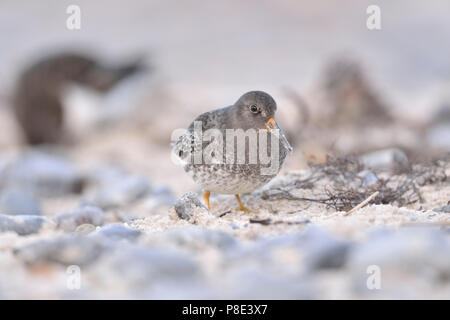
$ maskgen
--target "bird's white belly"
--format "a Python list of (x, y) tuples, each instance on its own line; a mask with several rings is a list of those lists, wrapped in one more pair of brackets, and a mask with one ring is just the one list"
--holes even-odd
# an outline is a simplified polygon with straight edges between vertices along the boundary
[(238, 174), (235, 167), (234, 170), (229, 170), (221, 168), (211, 172), (208, 167), (197, 167), (196, 169), (188, 171), (192, 176), (195, 182), (199, 184), (204, 191), (221, 194), (242, 194), (251, 192), (261, 187), (269, 182), (274, 176), (261, 175), (258, 170), (251, 170), (245, 165), (239, 168)]

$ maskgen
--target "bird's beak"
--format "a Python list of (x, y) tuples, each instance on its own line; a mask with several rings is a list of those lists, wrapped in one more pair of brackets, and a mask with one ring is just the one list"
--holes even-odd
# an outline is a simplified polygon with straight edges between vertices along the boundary
[(277, 124), (274, 119), (275, 118), (270, 118), (265, 124), (267, 130), (269, 131), (271, 129), (279, 129), (278, 125)]
[(293, 151), (293, 149), (289, 143), (283, 132), (276, 122), (274, 118), (270, 118), (265, 124), (266, 130), (269, 131), (272, 129), (277, 129), (278, 131), (282, 142), (289, 151)]

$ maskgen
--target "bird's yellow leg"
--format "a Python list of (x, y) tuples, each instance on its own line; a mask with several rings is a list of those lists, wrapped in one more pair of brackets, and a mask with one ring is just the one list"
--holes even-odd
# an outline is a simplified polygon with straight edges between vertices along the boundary
[(210, 210), (210, 203), (209, 199), (210, 197), (210, 193), (209, 191), (205, 191), (203, 194), (203, 197), (205, 201), (206, 207), (207, 205), (208, 210)]
[(242, 202), (238, 194), (235, 195), (235, 196), (238, 202), (240, 207), (239, 208), (240, 210), (245, 212), (246, 213), (250, 213), (250, 210), (245, 207)]

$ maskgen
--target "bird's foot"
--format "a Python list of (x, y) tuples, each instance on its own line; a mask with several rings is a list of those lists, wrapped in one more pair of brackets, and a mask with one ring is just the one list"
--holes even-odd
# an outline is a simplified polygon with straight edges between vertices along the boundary
[(251, 210), (245, 207), (239, 207), (238, 209), (246, 214), (250, 214), (251, 212)]
[(244, 206), (238, 194), (235, 195), (235, 196), (239, 204), (239, 210), (240, 210), (246, 213), (247, 214), (251, 213), (251, 211)]
[(210, 193), (209, 191), (205, 191), (203, 194), (203, 197), (205, 201), (206, 207), (207, 205), (208, 210), (210, 210), (210, 203), (209, 199), (210, 197)]

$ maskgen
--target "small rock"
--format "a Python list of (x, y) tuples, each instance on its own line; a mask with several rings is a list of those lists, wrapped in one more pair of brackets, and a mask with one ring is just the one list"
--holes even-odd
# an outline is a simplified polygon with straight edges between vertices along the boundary
[[(410, 227), (401, 229), (395, 232), (387, 230), (373, 234), (365, 243), (356, 247), (350, 254), (348, 265), (353, 277), (355, 289), (363, 293), (368, 293), (366, 283), (368, 275), (367, 271), (369, 266), (374, 266), (381, 270), (383, 290), (387, 290), (387, 292), (395, 292), (395, 289), (401, 287), (400, 283), (406, 284), (407, 279), (427, 279), (427, 284), (438, 283), (444, 279), (449, 279), (450, 275), (450, 244), (448, 234), (443, 230), (437, 227)], [(403, 280), (399, 280), (399, 274)]]
[(203, 211), (207, 211), (207, 209), (199, 200), (196, 194), (192, 192), (187, 192), (189, 193), (184, 194), (181, 198), (177, 200), (174, 206), (176, 212), (179, 218), (189, 220), (194, 216), (197, 210)]
[(304, 274), (310, 275), (317, 271), (325, 269), (338, 269), (344, 267), (347, 262), (349, 254), (352, 248), (351, 244), (336, 238), (324, 230), (312, 224), (305, 227), (302, 232), (264, 238), (255, 241), (253, 246), (238, 246), (236, 250), (229, 250), (226, 261), (231, 266), (247, 265), (251, 268), (264, 270), (281, 275), (284, 274), (288, 275), (300, 276)]
[(231, 222), (230, 221), (229, 225), (233, 230), (237, 230), (240, 229), (239, 226), (238, 226), (235, 224)]
[(84, 235), (89, 234), (95, 231), (97, 227), (91, 224), (80, 224), (75, 230), (76, 233), (82, 234)]
[(45, 263), (56, 263), (64, 265), (72, 265), (85, 266), (94, 262), (111, 247), (109, 244), (105, 243), (105, 240), (94, 237), (90, 237), (81, 235), (65, 235), (65, 236), (49, 240), (40, 240), (16, 249), (13, 252), (17, 258), (28, 264)]
[(445, 213), (450, 213), (450, 205), (445, 205), (443, 206), (442, 206), (432, 209), (434, 212)]
[(84, 200), (84, 202), (98, 206), (105, 209), (120, 207), (130, 204), (146, 196), (150, 191), (150, 184), (146, 178), (139, 176), (128, 174), (118, 168), (106, 168), (97, 173), (94, 177), (94, 181), (98, 183), (98, 188)]
[(50, 223), (52, 222), (43, 217), (34, 215), (18, 215), (14, 216), (2, 215), (0, 213), (0, 232), (6, 232), (11, 231), (23, 236), (40, 232), (45, 223)]
[(110, 261), (112, 268), (122, 280), (134, 287), (138, 287), (147, 286), (156, 282), (165, 281), (176, 281), (190, 280), (198, 276), (199, 267), (194, 261), (184, 254), (176, 252), (167, 251), (163, 251), (155, 249), (142, 248), (133, 246), (124, 246), (113, 254)]
[(365, 167), (369, 169), (381, 171), (386, 170), (395, 171), (399, 171), (403, 172), (409, 170), (409, 164), (408, 159), (405, 153), (401, 150), (396, 148), (386, 149), (373, 152), (364, 155), (360, 157), (360, 161)]
[(57, 227), (62, 229), (65, 231), (75, 231), (77, 227), (83, 224), (91, 224), (95, 226), (99, 226), (103, 225), (105, 213), (100, 209), (96, 207), (92, 206), (83, 206), (71, 211), (62, 213), (56, 216), (54, 219), (57, 225)]
[(160, 240), (167, 244), (173, 244), (177, 247), (182, 247), (192, 249), (203, 249), (206, 247), (212, 247), (223, 250), (231, 248), (236, 245), (236, 240), (230, 235), (222, 231), (212, 230), (197, 226), (188, 226), (184, 227), (180, 227), (164, 232)]
[(99, 229), (96, 234), (98, 234), (106, 237), (113, 240), (119, 240), (126, 239), (124, 240), (134, 241), (140, 237), (142, 233), (138, 230), (133, 229), (123, 225), (124, 224), (112, 224), (106, 226)]
[(363, 185), (364, 187), (368, 187), (371, 186), (379, 181), (379, 180), (375, 174), (369, 171), (370, 172), (365, 172), (363, 175)]
[(3, 192), (0, 198), (0, 211), (2, 214), (13, 215), (41, 215), (41, 208), (39, 200), (31, 192), (14, 189), (8, 189)]
[[(95, 287), (100, 289), (99, 294), (103, 295), (107, 294), (117, 298), (126, 297), (130, 299), (139, 298), (144, 299), (181, 298), (188, 298), (190, 292), (195, 296), (206, 298), (207, 290), (204, 279), (202, 276), (201, 267), (196, 260), (180, 250), (162, 250), (135, 244), (136, 243), (111, 241), (112, 245), (112, 250), (101, 249), (95, 263), (88, 268), (82, 268), (88, 278), (95, 280)], [(87, 236), (97, 240), (100, 244), (110, 240), (103, 237), (93, 236)]]
[(81, 192), (84, 184), (84, 178), (78, 170), (69, 162), (63, 158), (37, 151), (30, 151), (21, 156), (16, 160), (8, 165), (2, 170), (1, 175), (2, 187), (5, 188), (7, 187), (31, 192), (31, 193), (43, 196), (59, 196), (68, 194)]
[(316, 226), (311, 225), (304, 230), (304, 232), (300, 235), (299, 242), (300, 249), (305, 251), (305, 259), (310, 269), (325, 269), (340, 268), (344, 266), (346, 262), (352, 247), (349, 243), (337, 239), (327, 232)]

